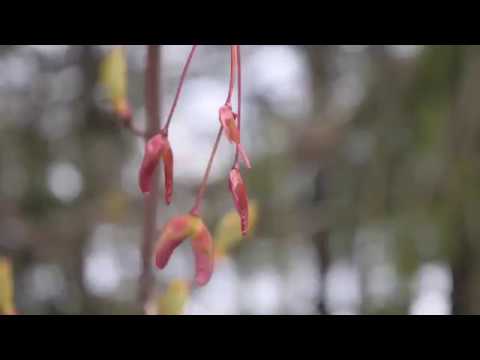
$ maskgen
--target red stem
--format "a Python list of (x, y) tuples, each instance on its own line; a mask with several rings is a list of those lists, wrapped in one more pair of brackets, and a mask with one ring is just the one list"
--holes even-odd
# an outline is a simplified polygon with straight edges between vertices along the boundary
[[(145, 197), (145, 203), (143, 231), (142, 258), (142, 270), (140, 280), (140, 300), (144, 310), (147, 311), (147, 307), (153, 294), (154, 283), (154, 279), (151, 267), (151, 261), (153, 254), (153, 247), (155, 238), (156, 224), (156, 220), (159, 198), (159, 183), (158, 179), (161, 168), (156, 173), (152, 182), (152, 189), (150, 194)], [(147, 56), (147, 64), (145, 74), (145, 79), (146, 85), (145, 89), (147, 120), (146, 139), (159, 131), (161, 126), (160, 115), (160, 108), (161, 104), (160, 97), (160, 61), (161, 51), (158, 45), (148, 45)]]
[(235, 70), (237, 62), (237, 58), (236, 54), (237, 50), (235, 46), (231, 45), (231, 58), (230, 73), (230, 77), (229, 90), (226, 102), (227, 105), (230, 105), (235, 83)]
[[(195, 216), (198, 216), (200, 211), (202, 201), (207, 188), (208, 180), (216, 153), (221, 140), (222, 135), (223, 131), (223, 127), (221, 125), (214, 145), (204, 177), (197, 193), (195, 203), (190, 213)], [(237, 60), (237, 55), (238, 47), (231, 45), (231, 58), (230, 75), (229, 90), (226, 102), (227, 105), (230, 105), (235, 83), (235, 71), (238, 63)]]
[[(238, 75), (237, 88), (237, 105), (238, 127), (240, 135), (241, 137), (241, 121), (242, 99), (242, 79), (241, 64), (241, 60), (240, 45), (236, 45), (237, 55), (237, 71)], [(239, 151), (237, 146), (236, 153), (233, 168), (239, 168)]]
[(197, 194), (195, 203), (190, 213), (195, 216), (198, 216), (200, 211), (201, 203), (203, 199), (207, 186), (208, 180), (211, 170), (213, 163), (214, 158), (218, 149), (222, 136), (223, 131), (223, 127), (220, 127), (213, 149), (208, 163), (207, 168)]
[(146, 102), (147, 124), (147, 135), (152, 136), (155, 134), (151, 132), (159, 128), (160, 119), (159, 88), (158, 84), (159, 78), (159, 45), (148, 45), (147, 57), (146, 80), (145, 78), (146, 86), (145, 92)]
[(179, 84), (177, 90), (173, 103), (171, 108), (165, 125), (162, 131), (164, 132), (167, 137), (170, 125), (172, 119), (181, 94), (187, 73), (194, 55), (196, 49), (198, 45), (193, 45), (186, 62), (184, 66)]

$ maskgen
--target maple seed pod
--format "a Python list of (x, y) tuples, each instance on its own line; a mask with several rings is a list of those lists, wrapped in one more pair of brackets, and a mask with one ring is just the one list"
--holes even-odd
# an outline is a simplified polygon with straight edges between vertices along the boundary
[(225, 105), (220, 108), (219, 113), (219, 118), (222, 126), (225, 132), (226, 137), (230, 142), (238, 145), (240, 142), (240, 134), (238, 129), (236, 116), (229, 105)]
[(195, 282), (198, 286), (203, 286), (208, 283), (213, 273), (214, 263), (214, 245), (212, 237), (202, 220), (197, 216), (188, 214), (174, 218), (168, 222), (156, 244), (154, 252), (156, 266), (160, 269), (164, 269), (167, 265), (175, 249), (185, 240), (190, 237), (195, 258), (195, 267), (196, 269)]
[(211, 235), (206, 226), (202, 225), (197, 232), (192, 238), (192, 246), (195, 256), (196, 270), (195, 283), (199, 286), (203, 286), (207, 284), (212, 276), (214, 264), (214, 254), (213, 239)]
[(167, 137), (162, 134), (157, 134), (146, 143), (145, 152), (139, 175), (139, 183), (142, 193), (147, 194), (151, 192), (153, 178), (156, 168), (163, 157), (165, 182), (165, 202), (170, 205), (173, 194), (173, 153)]
[(164, 152), (163, 159), (164, 166), (165, 188), (165, 201), (167, 205), (170, 205), (173, 195), (173, 163), (174, 163), (172, 150), (170, 146), (167, 146)]
[(219, 116), (220, 122), (222, 126), (226, 136), (229, 142), (235, 144), (241, 159), (247, 168), (251, 170), (251, 163), (240, 141), (240, 132), (238, 126), (238, 115), (232, 111), (230, 105), (225, 105), (220, 108), (219, 112)]
[(245, 184), (238, 169), (236, 167), (230, 171), (229, 178), (229, 188), (232, 195), (235, 206), (240, 217), (241, 223), (241, 227), (242, 235), (245, 236), (247, 235), (249, 226), (249, 211), (248, 196)]

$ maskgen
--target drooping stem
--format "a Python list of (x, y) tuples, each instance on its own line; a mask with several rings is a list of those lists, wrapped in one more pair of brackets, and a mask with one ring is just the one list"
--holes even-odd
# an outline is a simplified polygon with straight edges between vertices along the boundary
[(237, 50), (236, 46), (232, 45), (231, 48), (231, 57), (230, 74), (230, 78), (228, 95), (226, 101), (226, 105), (230, 105), (233, 94), (235, 82), (235, 75), (237, 60)]
[[(242, 81), (241, 60), (240, 45), (236, 45), (236, 56), (238, 81), (237, 82), (237, 117), (239, 133), (241, 138), (241, 125), (242, 103)], [(233, 168), (239, 168), (239, 150), (237, 146), (236, 153)]]
[(169, 130), (170, 124), (172, 119), (181, 94), (186, 77), (189, 68), (195, 52), (198, 45), (193, 45), (183, 69), (180, 80), (175, 97), (173, 102), (163, 130), (163, 131), (167, 136)]
[[(156, 228), (156, 218), (158, 209), (159, 189), (159, 183), (158, 179), (161, 169), (159, 168), (156, 173), (152, 182), (152, 189), (150, 194), (145, 197), (142, 252), (142, 267), (141, 271), (139, 295), (141, 304), (146, 313), (151, 298), (153, 294), (154, 283), (154, 279), (151, 266), (151, 261), (153, 254), (154, 239)], [(160, 96), (161, 98), (160, 88), (161, 80), (160, 76), (161, 60), (161, 50), (159, 45), (148, 45), (147, 50), (147, 62), (145, 74), (145, 89), (146, 111), (147, 115), (146, 140), (160, 130), (161, 124), (160, 119), (161, 105)]]
[(195, 203), (190, 213), (193, 215), (198, 216), (200, 211), (201, 203), (203, 199), (207, 186), (210, 173), (212, 168), (213, 162), (221, 140), (223, 131), (223, 127), (220, 127), (211, 155), (201, 184), (197, 193)]
[[(223, 128), (221, 125), (220, 127), (205, 173), (201, 184), (197, 193), (195, 203), (190, 213), (194, 215), (198, 216), (200, 211), (202, 201), (204, 197), (207, 187), (208, 183), (208, 179), (210, 174), (214, 159), (220, 143), (223, 132)], [(239, 46), (233, 45), (231, 47), (231, 55), (230, 78), (228, 95), (226, 100), (226, 104), (230, 106), (235, 84), (235, 73), (239, 68), (239, 59), (238, 55)], [(236, 164), (238, 161), (238, 150), (237, 152), (236, 159)]]

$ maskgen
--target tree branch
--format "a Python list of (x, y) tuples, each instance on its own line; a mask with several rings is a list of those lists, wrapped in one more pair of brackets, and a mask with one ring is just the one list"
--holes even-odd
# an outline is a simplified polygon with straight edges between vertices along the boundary
[[(156, 218), (158, 209), (159, 191), (159, 175), (161, 169), (160, 166), (157, 170), (153, 180), (151, 193), (145, 197), (145, 203), (143, 233), (142, 256), (142, 270), (140, 280), (140, 286), (139, 295), (141, 304), (146, 314), (153, 293), (154, 283), (154, 279), (151, 266), (151, 261), (153, 254), (154, 239), (156, 230)], [(146, 140), (160, 131), (161, 125), (160, 119), (161, 105), (161, 92), (160, 88), (161, 80), (160, 76), (161, 60), (161, 50), (159, 45), (148, 45), (147, 52), (147, 63), (145, 75), (145, 95), (147, 119), (146, 134)]]

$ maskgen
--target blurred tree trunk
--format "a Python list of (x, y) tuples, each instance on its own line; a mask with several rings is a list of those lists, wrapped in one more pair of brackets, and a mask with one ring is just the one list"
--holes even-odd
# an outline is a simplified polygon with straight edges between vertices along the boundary
[[(70, 252), (72, 258), (67, 274), (72, 280), (71, 284), (73, 293), (76, 294), (75, 298), (78, 299), (78, 311), (82, 314), (95, 314), (96, 309), (86, 287), (85, 278), (85, 265), (87, 258), (86, 248), (92, 225), (88, 216), (82, 216), (77, 225), (78, 231), (77, 235), (72, 241)], [(99, 116), (97, 108), (94, 101), (95, 88), (98, 77), (98, 60), (95, 56), (93, 45), (82, 45), (77, 48), (80, 69), (83, 75), (83, 88), (81, 94), (77, 121), (81, 123), (85, 124), (86, 130), (90, 128), (94, 129), (99, 126), (102, 122)], [(95, 188), (96, 178), (91, 176), (92, 173), (85, 171), (85, 189)], [(88, 137), (85, 142), (82, 137), (82, 147), (85, 151), (89, 144)], [(86, 163), (92, 164), (92, 160), (87, 158)], [(84, 151), (85, 157), (88, 152)]]
[(480, 226), (476, 219), (480, 200), (479, 188), (480, 184), (480, 169), (477, 165), (480, 153), (480, 105), (478, 99), (478, 81), (480, 74), (480, 46), (453, 46), (456, 57), (456, 66), (452, 70), (456, 72), (451, 75), (454, 81), (451, 87), (455, 93), (453, 97), (452, 109), (449, 119), (449, 125), (447, 129), (449, 133), (449, 168), (447, 172), (446, 195), (450, 211), (450, 233), (454, 240), (452, 258), (451, 262), (453, 286), (452, 293), (452, 314), (480, 314), (480, 290), (477, 285), (480, 278), (480, 267), (477, 260), (480, 255)]
[[(362, 103), (356, 112), (352, 123), (346, 131), (368, 130), (376, 141), (375, 151), (366, 164), (358, 167), (343, 159), (332, 168), (323, 160), (319, 160), (319, 170), (314, 188), (316, 194), (324, 194), (314, 200), (316, 206), (326, 200), (322, 197), (330, 193), (325, 184), (333, 184), (348, 189), (349, 207), (334, 215), (340, 219), (336, 225), (348, 230), (351, 235), (353, 257), (359, 266), (362, 288), (362, 312), (368, 312), (365, 269), (357, 253), (359, 249), (353, 242), (359, 225), (378, 220), (384, 223), (410, 216), (410, 221), (416, 220), (414, 214), (426, 212), (427, 219), (439, 225), (446, 240), (437, 240), (441, 245), (430, 244), (433, 250), (437, 246), (447, 249), (446, 257), (450, 262), (453, 277), (452, 310), (454, 314), (480, 313), (480, 291), (476, 285), (480, 278), (480, 268), (474, 260), (480, 255), (480, 247), (476, 240), (480, 235), (480, 227), (472, 219), (480, 197), (480, 170), (477, 165), (480, 148), (480, 107), (477, 97), (478, 87), (476, 79), (480, 78), (480, 52), (478, 46), (428, 46), (412, 66), (388, 52), (385, 46), (372, 46), (367, 50), (374, 76), (368, 80), (367, 92)], [(312, 123), (325, 122), (335, 111), (330, 111), (331, 85), (335, 78), (334, 53), (332, 47), (312, 46), (305, 49), (311, 67), (313, 87), (316, 95)], [(394, 251), (397, 270), (408, 278), (417, 271), (428, 255), (419, 252), (417, 242), (421, 240), (415, 230), (415, 224), (410, 224), (412, 229), (403, 229), (406, 233), (397, 233)], [(413, 173), (428, 154), (442, 154), (447, 169), (444, 175), (433, 180), (431, 188), (411, 180)], [(320, 228), (313, 236), (321, 262), (319, 270), (323, 285), (332, 256), (329, 239), (332, 229)], [(407, 311), (412, 294), (402, 293), (394, 306), (397, 311)], [(319, 298), (319, 311), (326, 314), (324, 287)], [(348, 169), (338, 169), (344, 163)], [(433, 256), (443, 256), (437, 252)]]
[[(306, 46), (306, 51), (311, 77), (313, 94), (315, 94), (313, 101), (313, 115), (310, 121), (313, 124), (328, 120), (329, 104), (332, 94), (331, 84), (334, 78), (331, 70), (334, 68), (333, 62), (334, 52), (334, 47), (330, 46)], [(317, 309), (320, 314), (328, 315), (326, 282), (327, 276), (331, 261), (330, 236), (330, 229), (322, 225), (313, 233), (312, 239), (317, 251), (317, 257), (319, 261), (319, 274), (320, 286), (317, 304)], [(318, 170), (313, 185), (313, 191), (314, 197), (312, 200), (312, 207), (322, 207), (327, 200), (328, 189), (327, 188), (329, 171), (322, 160), (322, 154), (318, 154)]]

